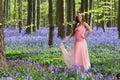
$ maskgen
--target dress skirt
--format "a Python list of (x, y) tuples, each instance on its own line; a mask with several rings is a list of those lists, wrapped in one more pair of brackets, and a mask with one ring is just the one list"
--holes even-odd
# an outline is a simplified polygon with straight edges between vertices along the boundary
[(65, 48), (65, 46), (62, 42), (60, 45), (61, 50), (63, 54), (64, 59), (66, 64), (69, 68), (73, 66), (71, 65), (78, 65), (86, 70), (90, 68), (90, 62), (89, 57), (88, 50), (86, 42), (86, 40), (82, 41), (75, 41), (73, 45), (74, 46), (72, 46), (70, 51), (67, 51)]

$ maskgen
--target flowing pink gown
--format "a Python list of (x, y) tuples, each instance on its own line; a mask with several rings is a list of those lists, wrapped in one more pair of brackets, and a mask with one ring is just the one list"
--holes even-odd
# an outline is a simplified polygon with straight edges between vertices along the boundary
[[(62, 51), (64, 58), (66, 64), (69, 68), (72, 67), (73, 63), (74, 65), (78, 65), (86, 70), (90, 68), (90, 62), (89, 57), (88, 50), (87, 46), (86, 41), (84, 38), (84, 34), (86, 30), (86, 28), (82, 25), (80, 26), (79, 26), (76, 28), (74, 38), (75, 36), (75, 41), (70, 51), (68, 52), (65, 48), (65, 46), (62, 42), (60, 46), (60, 47)], [(70, 39), (70, 36), (69, 36), (64, 40), (63, 39), (63, 43), (65, 40), (67, 43)]]

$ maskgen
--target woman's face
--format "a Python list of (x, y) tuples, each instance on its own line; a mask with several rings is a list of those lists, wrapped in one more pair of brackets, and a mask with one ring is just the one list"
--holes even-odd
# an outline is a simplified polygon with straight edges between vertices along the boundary
[(82, 22), (82, 17), (81, 13), (78, 13), (78, 18), (79, 22)]

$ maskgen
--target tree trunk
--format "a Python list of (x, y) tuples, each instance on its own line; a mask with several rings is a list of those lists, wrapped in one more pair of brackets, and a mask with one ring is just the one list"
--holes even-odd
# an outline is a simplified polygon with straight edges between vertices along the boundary
[(8, 19), (8, 0), (4, 0), (4, 27), (8, 27), (7, 21)]
[[(14, 0), (14, 17), (13, 15), (14, 19), (14, 26), (16, 29), (16, 23), (17, 25), (16, 18), (16, 2), (18, 1)], [(18, 15), (19, 15), (19, 14), (18, 13)]]
[(22, 0), (19, 0), (19, 26), (18, 24), (19, 28), (19, 33), (21, 33), (22, 27)]
[[(8, 20), (9, 14), (9, 9), (8, 4), (9, 6), (8, 0), (6, 0), (6, 20)], [(8, 28), (8, 23), (7, 26)]]
[[(75, 16), (76, 12), (75, 5), (75, 0), (71, 0), (72, 2), (71, 7), (72, 5), (72, 12), (71, 10), (72, 14), (72, 30), (74, 26), (74, 25), (73, 21), (75, 21)], [(72, 31), (71, 30), (71, 32), (72, 32)]]
[[(85, 0), (85, 12), (88, 12), (88, 0)], [(88, 13), (86, 13), (85, 16), (86, 22), (88, 22)], [(83, 3), (83, 5), (84, 5), (84, 4)]]
[[(58, 21), (57, 20), (58, 28), (58, 38), (59, 36), (62, 40), (65, 36), (65, 28), (63, 24), (64, 22), (64, 13), (63, 2), (65, 1), (61, 0), (57, 0), (58, 2), (57, 1), (58, 5), (57, 3), (58, 7), (58, 12), (57, 10), (58, 14), (57, 12), (58, 16), (57, 18), (59, 19), (57, 19)], [(62, 7), (59, 7), (60, 6)]]
[(6, 4), (7, 0), (4, 0), (4, 27), (6, 27), (6, 7), (7, 5)]
[(81, 0), (81, 5), (80, 12), (82, 12), (83, 14), (85, 7), (85, 5), (84, 0)]
[(16, 0), (14, 0), (14, 23), (16, 20)]
[[(97, 26), (96, 30), (98, 30), (98, 26), (99, 26), (98, 20), (99, 12), (97, 12), (97, 19), (96, 28)], [(98, 8), (99, 5), (98, 5), (99, 0), (97, 0), (97, 6), (98, 4), (97, 8)]]
[(40, 24), (40, 0), (37, 0), (37, 30), (39, 30)]
[(43, 17), (44, 21), (43, 19), (44, 23), (43, 21), (44, 24), (44, 27), (46, 27), (46, 15), (44, 15)]
[(75, 0), (72, 0), (72, 18), (73, 16), (72, 20), (75, 21), (75, 12), (76, 14), (75, 7)]
[[(102, 23), (101, 21), (103, 30), (105, 33), (105, 29), (106, 23), (105, 25), (105, 20), (102, 20)], [(103, 13), (103, 17), (107, 16), (106, 15), (104, 10)], [(104, 6), (105, 6), (105, 4), (101, 5)], [(104, 2), (104, 0), (101, 1)], [(105, 1), (106, 3), (106, 0)]]
[(32, 13), (32, 0), (28, 0), (28, 13), (27, 20), (27, 24), (26, 33), (29, 34), (31, 33), (31, 25)]
[(116, 26), (116, 19), (117, 21), (116, 17), (117, 13), (116, 15), (117, 11), (116, 13), (116, 0), (114, 0), (113, 7), (114, 5), (113, 17), (114, 15), (114, 26)]
[(53, 16), (52, 4), (52, 0), (49, 0), (49, 40), (48, 45), (51, 47), (53, 44), (53, 38), (54, 30), (53, 22), (53, 18), (52, 14)]
[(35, 5), (36, 0), (33, 0), (33, 32), (36, 32), (35, 19), (36, 14), (35, 11), (36, 8), (35, 7), (36, 3)]
[(110, 9), (110, 17), (111, 15), (110, 22), (110, 27), (114, 26), (113, 25), (113, 10), (114, 12), (113, 7), (114, 4), (112, 4), (113, 2), (113, 0), (108, 1), (110, 2), (110, 7), (111, 5), (112, 9)]
[(118, 37), (120, 40), (120, 0), (118, 2)]
[(71, 3), (72, 5), (72, 0), (67, 0), (67, 37), (72, 31), (71, 25), (72, 17), (72, 7)]
[[(89, 23), (92, 28), (93, 28), (93, 13), (92, 11), (89, 15)], [(92, 0), (90, 0), (90, 4), (89, 9), (92, 10), (93, 10), (93, 7), (94, 3), (93, 5), (94, 1)]]
[(3, 16), (2, 12), (3, 14), (2, 9), (2, 0), (0, 0), (0, 68), (4, 68), (7, 67), (6, 64), (6, 58), (5, 53), (4, 40), (4, 35), (2, 26), (4, 25), (2, 25), (3, 21)]
[(59, 13), (58, 9), (59, 9), (58, 3), (59, 5), (59, 0), (57, 0), (56, 3), (56, 25), (58, 28), (58, 19), (59, 21), (58, 16), (58, 11)]
[[(10, 20), (10, 14), (11, 16), (10, 10), (10, 5), (11, 7), (10, 2), (10, 0), (8, 0), (8, 20)], [(9, 24), (10, 24), (10, 23), (9, 22)]]

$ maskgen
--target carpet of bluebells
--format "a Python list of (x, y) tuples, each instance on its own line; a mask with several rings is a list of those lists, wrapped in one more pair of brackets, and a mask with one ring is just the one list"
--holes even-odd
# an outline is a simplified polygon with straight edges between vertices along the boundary
[[(88, 46), (90, 59), (91, 63), (91, 67), (88, 71), (84, 71), (78, 66), (74, 65), (74, 68), (67, 68), (64, 62), (64, 60), (59, 46), (60, 46), (61, 39), (57, 37), (57, 28), (54, 29), (54, 37), (53, 41), (54, 43), (52, 48), (49, 48), (48, 46), (49, 28), (40, 28), (38, 32), (34, 32), (31, 34), (25, 34), (25, 29), (22, 29), (22, 30), (21, 34), (17, 29), (11, 28), (5, 28), (4, 31), (5, 39), (4, 37), (6, 51), (6, 55), (8, 64), (8, 69), (5, 70), (1, 69), (0, 70), (0, 80), (4, 79), (9, 80), (110, 80), (114, 78), (117, 73), (120, 73), (120, 39), (118, 39), (118, 32), (116, 27), (112, 27), (110, 28), (105, 28), (106, 32), (103, 32), (103, 31), (100, 27), (97, 31), (94, 27), (92, 34), (88, 37), (86, 41)], [(74, 41), (74, 37), (66, 44), (66, 48), (69, 50)]]

